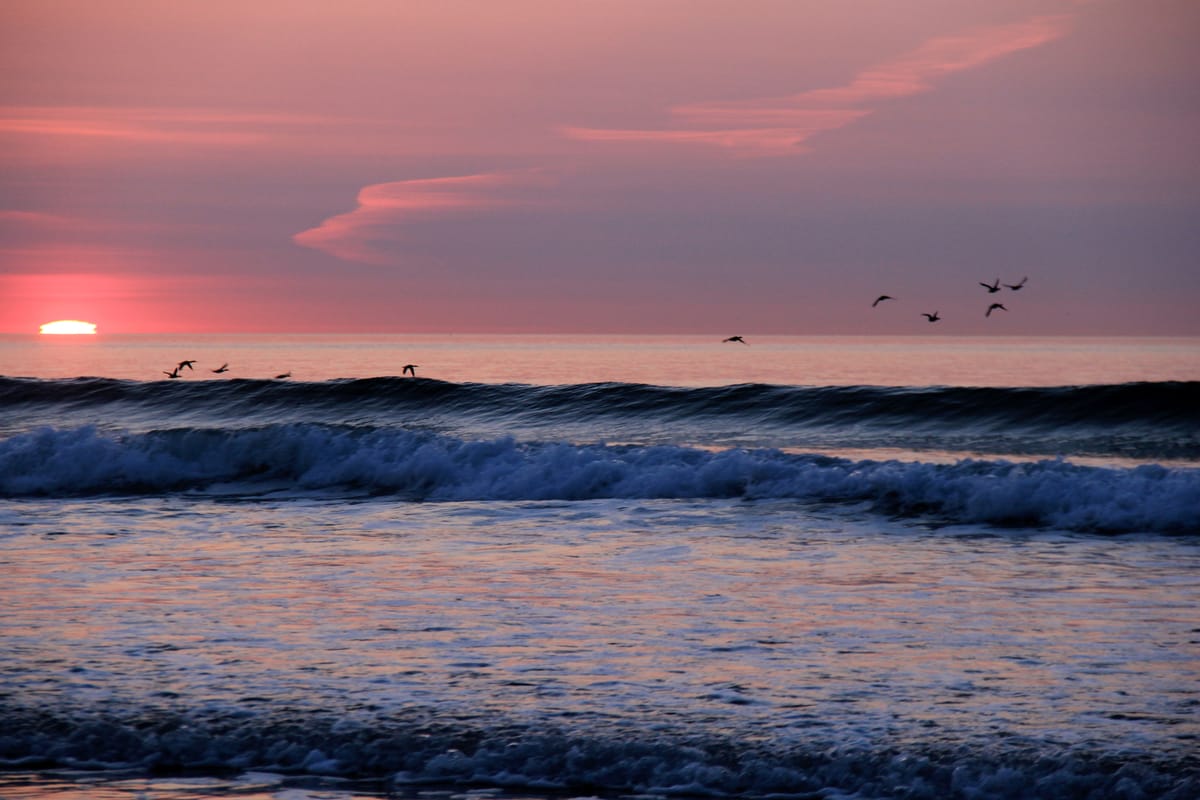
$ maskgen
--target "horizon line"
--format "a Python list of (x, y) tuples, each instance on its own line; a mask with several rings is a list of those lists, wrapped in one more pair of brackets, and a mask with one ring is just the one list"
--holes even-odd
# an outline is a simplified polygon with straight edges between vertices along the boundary
[[(55, 340), (85, 339), (91, 341), (108, 337), (196, 336), (200, 337), (221, 336), (565, 336), (578, 337), (593, 336), (686, 337), (729, 336), (726, 330), (692, 331), (621, 331), (609, 330), (587, 331), (551, 330), (543, 331), (515, 330), (445, 330), (432, 329), (423, 331), (337, 330), (270, 330), (248, 331), (121, 331), (97, 332), (84, 336), (48, 336)], [(1003, 332), (960, 332), (954, 333), (924, 332), (809, 332), (805, 333), (758, 331), (743, 331), (740, 335), (747, 337), (777, 338), (781, 337), (796, 338), (846, 337), (861, 338), (1156, 338), (1161, 339), (1186, 338), (1200, 338), (1200, 331), (1189, 333), (1055, 332), (1027, 333)], [(0, 331), (0, 336), (48, 338), (39, 331)]]

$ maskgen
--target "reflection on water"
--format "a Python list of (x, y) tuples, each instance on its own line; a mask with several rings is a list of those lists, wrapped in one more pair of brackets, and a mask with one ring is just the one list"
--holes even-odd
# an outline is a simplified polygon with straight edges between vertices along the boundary
[[(1200, 676), (1194, 474), (1154, 464), (1126, 470), (960, 458), (975, 451), (1019, 459), (1057, 454), (1117, 467), (1195, 453), (1193, 384), (987, 393), (928, 389), (928, 384), (1022, 386), (1200, 379), (1197, 340), (753, 338), (748, 348), (701, 337), (290, 337), (101, 337), (81, 348), (0, 336), (0, 372), (48, 377), (92, 374), (151, 381), (184, 358), (197, 359), (196, 385), (5, 381), (12, 400), (5, 454), (10, 492), (0, 510), (0, 768), (0, 795), (133, 798), (414, 796), (475, 797), (477, 785), (526, 791), (744, 796), (1110, 796), (1196, 796)], [(545, 384), (620, 381), (686, 386), (746, 383), (908, 385), (907, 390), (695, 390), (612, 387), (590, 391), (386, 381), (318, 386), (201, 383), (225, 360), (238, 378), (291, 372), (299, 380), (396, 374), (405, 362), (443, 380)], [(1176, 532), (1177, 536), (1074, 536), (1040, 528)], [(481, 498), (475, 502), (415, 502), (421, 497)]]
[(370, 800), (374, 798), (437, 797), (443, 800), (527, 800), (522, 796), (485, 790), (462, 792), (427, 790), (406, 795), (377, 782), (354, 781), (325, 778), (287, 776), (265, 773), (249, 773), (231, 778), (197, 777), (160, 777), (128, 776), (61, 770), (49, 774), (32, 776), (0, 773), (0, 795), (8, 800), (125, 800), (195, 800), (199, 798), (232, 797), (238, 800)]
[[(48, 378), (92, 376), (157, 382), (182, 359), (196, 359), (195, 370), (183, 370), (182, 380), (268, 378), (290, 371), (294, 380), (308, 381), (400, 375), (403, 364), (419, 364), (418, 375), (454, 382), (517, 383), (540, 385), (619, 382), (674, 386), (715, 386), (748, 383), (787, 385), (980, 386), (1037, 386), (1107, 384), (1139, 381), (1200, 380), (1200, 341), (1194, 338), (761, 336), (750, 338), (750, 347), (722, 344), (720, 336), (358, 335), (232, 335), (64, 337), (0, 335), (0, 375)], [(231, 370), (218, 376), (210, 371), (228, 361)]]
[[(12, 503), (5, 541), (1, 664), (12, 697), (43, 707), (136, 703), (165, 709), (307, 707), (371, 716), (420, 707), (451, 715), (619, 728), (651, 717), (671, 729), (697, 724), (780, 739), (994, 742), (999, 737), (1183, 751), (1199, 731), (1200, 673), (1194, 621), (1200, 546), (1181, 540), (1017, 535), (862, 525), (853, 514), (801, 511), (791, 504), (634, 503), (398, 505), (386, 502), (258, 504), (195, 502), (179, 513), (165, 500), (103, 503)], [(61, 519), (75, 520), (62, 536)]]

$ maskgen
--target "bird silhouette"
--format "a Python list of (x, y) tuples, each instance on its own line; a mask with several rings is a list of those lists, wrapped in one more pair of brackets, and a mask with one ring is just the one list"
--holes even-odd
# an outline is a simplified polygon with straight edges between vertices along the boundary
[(922, 312), (922, 316), (926, 317), (931, 324), (940, 320), (939, 312), (936, 311), (931, 314)]
[(185, 367), (190, 370), (194, 369), (193, 366), (195, 362), (194, 360), (185, 360), (178, 363), (177, 370)]
[(276, 375), (274, 379), (280, 380), (290, 378), (292, 373), (290, 371), (288, 372)]
[(176, 379), (180, 377), (179, 371), (179, 367), (176, 367), (175, 369), (169, 372), (163, 370), (163, 374), (167, 375), (171, 379)]
[(210, 370), (214, 373), (220, 374), (228, 371), (229, 368), (227, 363), (224, 363), (221, 367)]
[(894, 299), (894, 298), (885, 294), (886, 295), (881, 295), (872, 303), (872, 307), (877, 306), (881, 302), (886, 300), (890, 300)]
[(420, 365), (410, 364), (406, 364), (402, 369), (402, 375), (409, 374), (415, 377), (415, 369)]
[(986, 288), (989, 293), (995, 293), (1000, 291), (1001, 285), (998, 278), (991, 284), (988, 284), (980, 281), (980, 285)]
[(748, 344), (741, 335), (736, 335), (728, 337), (722, 340), (723, 343), (732, 342), (737, 342), (748, 346)]
[(1020, 290), (1024, 286), (1028, 279), (1026, 275), (1016, 284), (1003, 284), (1009, 289), (1015, 291)]
[(1008, 309), (1003, 305), (999, 303), (992, 303), (988, 308), (985, 314), (985, 317), (989, 317), (993, 310), (1003, 310), (1008, 311)]

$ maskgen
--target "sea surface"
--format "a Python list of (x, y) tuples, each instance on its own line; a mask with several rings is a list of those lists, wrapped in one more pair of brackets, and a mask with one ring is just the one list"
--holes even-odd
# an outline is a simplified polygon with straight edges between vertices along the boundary
[(1198, 798), (1200, 785), (1200, 339), (746, 337), (746, 345), (713, 336), (99, 336), (0, 336), (0, 797), (121, 800), (428, 798)]

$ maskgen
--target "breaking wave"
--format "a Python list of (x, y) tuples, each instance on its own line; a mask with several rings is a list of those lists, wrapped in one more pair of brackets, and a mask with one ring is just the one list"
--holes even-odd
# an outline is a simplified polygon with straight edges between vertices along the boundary
[(359, 426), (290, 423), (242, 429), (185, 428), (137, 433), (108, 432), (89, 426), (70, 429), (44, 428), (0, 441), (0, 497), (127, 495), (200, 492), (254, 496), (280, 492), (319, 496), (372, 495), (422, 502), (488, 500), (525, 501), (625, 498), (690, 498), (779, 499), (825, 503), (865, 503), (878, 512), (907, 516), (927, 516), (950, 522), (1016, 525), (1100, 532), (1197, 532), (1200, 528), (1200, 469), (1146, 465), (1129, 468), (1082, 466), (1058, 459), (1027, 462), (969, 459), (950, 464), (848, 459), (767, 449), (710, 450), (690, 447), (523, 442), (508, 438), (472, 440), (423, 431)]
[(251, 770), (282, 774), (380, 780), (398, 788), (427, 785), (490, 786), (544, 793), (647, 793), (653, 796), (728, 797), (825, 797), (832, 796), (928, 798), (1112, 797), (1190, 798), (1200, 786), (1200, 773), (1194, 760), (1164, 754), (1159, 758), (1077, 748), (1031, 754), (999, 744), (990, 750), (973, 745), (922, 748), (825, 741), (814, 731), (806, 743), (770, 744), (709, 734), (621, 731), (582, 733), (545, 726), (535, 731), (513, 723), (489, 725), (422, 718), (420, 713), (370, 720), (293, 712), (292, 717), (254, 710), (251, 697), (246, 708), (206, 714), (143, 711), (127, 717), (93, 714), (67, 716), (48, 711), (8, 709), (9, 726), (0, 736), (0, 768), (145, 769), (159, 774)]
[(782, 386), (758, 384), (689, 388), (617, 383), (547, 386), (515, 384), (459, 384), (429, 379), (374, 378), (334, 380), (314, 383), (235, 379), (230, 381), (144, 382), (102, 378), (42, 379), (0, 377), (0, 408), (49, 403), (79, 406), (111, 404), (148, 408), (250, 410), (277, 407), (322, 408), (340, 415), (360, 408), (379, 410), (408, 406), (445, 408), (492, 413), (651, 414), (666, 416), (753, 414), (756, 418), (790, 422), (860, 422), (865, 419), (991, 421), (1014, 425), (1117, 424), (1140, 421), (1163, 425), (1200, 426), (1200, 382), (1171, 382), (1052, 387), (978, 387)]
[(59, 380), (0, 378), (0, 432), (19, 433), (44, 424), (59, 428), (90, 424), (142, 431), (165, 427), (232, 428), (296, 422), (428, 428), (469, 438), (494, 438), (513, 433), (524, 438), (580, 441), (613, 440), (726, 447), (897, 448), (1028, 456), (1082, 455), (1153, 460), (1200, 460), (1200, 381), (1038, 388), (902, 387), (853, 386), (813, 387), (749, 384), (699, 389), (615, 383), (554, 386), (459, 384), (427, 379), (374, 378), (337, 380), (315, 383), (246, 380), (149, 383), (98, 378)]

